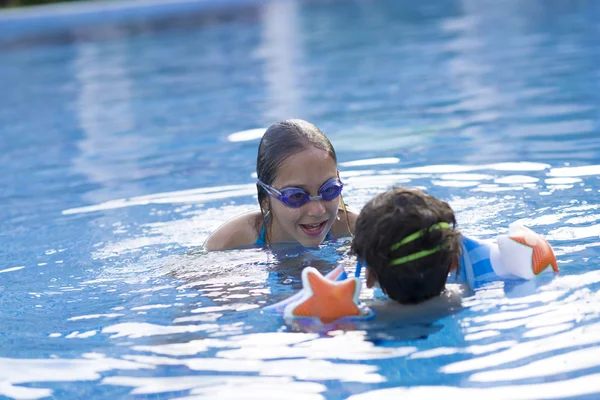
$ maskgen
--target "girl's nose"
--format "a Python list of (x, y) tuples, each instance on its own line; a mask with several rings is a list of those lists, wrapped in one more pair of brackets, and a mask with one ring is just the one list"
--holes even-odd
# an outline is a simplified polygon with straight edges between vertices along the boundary
[(313, 216), (320, 216), (324, 214), (326, 210), (323, 204), (322, 205), (322, 200), (312, 200), (307, 203), (308, 211), (308, 215)]

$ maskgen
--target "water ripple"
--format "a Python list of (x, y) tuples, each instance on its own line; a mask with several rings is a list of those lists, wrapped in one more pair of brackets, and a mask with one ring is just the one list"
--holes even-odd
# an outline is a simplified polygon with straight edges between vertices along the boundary
[(416, 386), (408, 388), (397, 388), (377, 390), (357, 395), (350, 396), (347, 400), (372, 400), (384, 398), (420, 399), (441, 397), (458, 398), (466, 400), (475, 400), (483, 398), (494, 400), (504, 400), (553, 399), (569, 398), (600, 393), (600, 374), (591, 374), (586, 376), (554, 382), (518, 385), (508, 385), (491, 388), (474, 388), (446, 386)]

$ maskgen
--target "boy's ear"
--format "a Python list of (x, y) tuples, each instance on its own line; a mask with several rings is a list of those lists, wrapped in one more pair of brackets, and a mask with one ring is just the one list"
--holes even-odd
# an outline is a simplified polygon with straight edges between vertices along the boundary
[(451, 272), (455, 271), (458, 267), (458, 257), (455, 257), (452, 261), (450, 267), (449, 272)]
[(366, 282), (367, 288), (371, 288), (375, 285), (376, 281), (374, 274), (372, 273), (371, 272), (369, 268), (367, 268), (365, 272)]

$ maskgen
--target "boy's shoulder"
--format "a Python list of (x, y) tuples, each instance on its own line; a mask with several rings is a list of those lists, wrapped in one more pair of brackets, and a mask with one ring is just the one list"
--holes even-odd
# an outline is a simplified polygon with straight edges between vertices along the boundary
[(446, 285), (446, 289), (438, 296), (415, 305), (405, 305), (388, 298), (368, 302), (367, 305), (375, 311), (378, 319), (387, 320), (401, 320), (407, 323), (417, 323), (434, 320), (454, 314), (462, 308), (462, 298), (469, 289), (467, 285), (459, 284)]

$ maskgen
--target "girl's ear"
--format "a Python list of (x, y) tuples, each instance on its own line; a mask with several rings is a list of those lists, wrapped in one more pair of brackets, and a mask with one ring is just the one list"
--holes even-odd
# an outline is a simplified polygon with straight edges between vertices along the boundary
[(267, 214), (270, 212), (270, 199), (266, 198), (267, 199), (264, 199), (260, 205), (261, 208), (264, 213)]
[(366, 282), (367, 288), (371, 288), (375, 285), (376, 281), (376, 279), (374, 275), (370, 270), (368, 267), (365, 272)]

